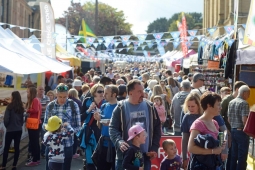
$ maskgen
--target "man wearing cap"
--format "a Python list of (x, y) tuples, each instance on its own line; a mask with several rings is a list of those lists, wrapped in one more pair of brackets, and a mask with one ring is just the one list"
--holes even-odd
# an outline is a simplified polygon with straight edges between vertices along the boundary
[[(80, 111), (78, 104), (73, 101), (74, 100), (68, 99), (68, 86), (67, 86), (62, 83), (60, 83), (56, 88), (56, 96), (57, 98), (48, 104), (46, 108), (43, 127), (48, 123), (48, 119), (52, 116), (57, 116), (62, 119), (62, 122), (65, 123), (65, 122), (69, 123), (74, 130), (74, 133), (77, 133), (79, 131), (81, 126)], [(64, 140), (64, 154), (65, 156), (63, 170), (69, 170), (71, 169), (71, 165), (73, 153), (73, 142), (74, 144), (73, 138), (71, 138), (67, 140)], [(50, 148), (46, 147), (46, 170), (49, 170), (48, 165), (48, 153)]]
[(80, 98), (82, 94), (82, 89), (81, 91), (82, 85), (82, 81), (78, 79), (75, 79), (73, 83), (73, 88), (75, 88), (78, 92), (78, 97)]
[(170, 114), (174, 123), (174, 135), (179, 136), (181, 136), (181, 129), (180, 120), (182, 109), (182, 105), (183, 105), (186, 98), (190, 92), (191, 88), (191, 85), (189, 81), (184, 80), (181, 84), (181, 91), (180, 91), (174, 95), (171, 106), (170, 110)]
[(119, 85), (118, 87), (119, 93), (117, 97), (117, 100), (120, 101), (126, 99), (127, 94), (126, 85)]
[(150, 156), (144, 156), (144, 170), (151, 170), (151, 163), (150, 159), (156, 158), (159, 146), (159, 143), (161, 135), (161, 129), (160, 120), (157, 112), (155, 108), (152, 103), (147, 101), (142, 98), (144, 98), (143, 87), (141, 81), (137, 80), (130, 80), (127, 86), (127, 90), (129, 98), (124, 100), (120, 101), (113, 111), (112, 116), (110, 123), (109, 129), (110, 137), (115, 146), (116, 150), (116, 170), (122, 170), (124, 169), (122, 165), (123, 159), (123, 152), (127, 150), (129, 146), (129, 144), (125, 142), (128, 138), (128, 129), (134, 125), (138, 124), (142, 126), (146, 131), (148, 135), (145, 144), (141, 145), (141, 149), (144, 154), (151, 153)]
[(205, 92), (201, 89), (200, 88), (205, 85), (204, 84), (205, 79), (203, 74), (201, 73), (195, 73), (193, 77), (192, 83), (192, 87), (190, 88), (192, 88), (191, 93), (195, 92), (196, 93), (200, 96)]

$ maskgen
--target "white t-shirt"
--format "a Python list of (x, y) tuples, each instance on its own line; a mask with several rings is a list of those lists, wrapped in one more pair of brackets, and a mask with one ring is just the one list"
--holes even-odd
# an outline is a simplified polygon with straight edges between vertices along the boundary
[(114, 78), (114, 74), (112, 73), (107, 73), (107, 77), (110, 77), (108, 78), (113, 79)]

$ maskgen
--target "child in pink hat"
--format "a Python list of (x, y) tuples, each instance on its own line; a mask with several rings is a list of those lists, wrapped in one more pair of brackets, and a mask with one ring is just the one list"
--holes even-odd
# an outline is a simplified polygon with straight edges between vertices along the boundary
[(145, 143), (147, 135), (145, 129), (144, 129), (139, 125), (134, 125), (129, 129), (128, 134), (129, 136), (128, 141), (131, 141), (132, 143), (128, 149), (128, 150), (124, 152), (123, 164), (123, 168), (127, 170), (143, 170), (143, 168), (144, 160), (142, 151), (140, 149), (140, 145)]

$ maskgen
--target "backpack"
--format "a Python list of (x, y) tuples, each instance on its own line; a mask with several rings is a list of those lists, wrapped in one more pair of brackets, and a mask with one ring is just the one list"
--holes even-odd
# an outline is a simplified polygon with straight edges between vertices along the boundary
[[(70, 102), (71, 111), (72, 109), (72, 114), (75, 113), (76, 113), (75, 104), (74, 106), (74, 101), (72, 99), (68, 99), (69, 104)], [(50, 117), (55, 115), (52, 115), (52, 111), (54, 107), (54, 102), (50, 102), (52, 103), (49, 103), (48, 108), (49, 106), (49, 113), (51, 114), (47, 115)], [(64, 115), (70, 119), (72, 118), (67, 114), (64, 112), (63, 113)]]

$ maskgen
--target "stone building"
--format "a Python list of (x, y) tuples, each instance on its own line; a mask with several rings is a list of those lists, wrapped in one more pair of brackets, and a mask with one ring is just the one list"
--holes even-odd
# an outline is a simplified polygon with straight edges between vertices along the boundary
[[(0, 0), (1, 9), (0, 16), (0, 22), (6, 23), (19, 26), (37, 29), (41, 30), (40, 9), (39, 2), (50, 2), (50, 0)], [(27, 38), (33, 34), (35, 34), (38, 38), (40, 37), (40, 33), (41, 32), (37, 31), (31, 33), (29, 29), (21, 29), (18, 27), (14, 27), (10, 29), (15, 33), (15, 34), (21, 38)], [(11, 28), (7, 25), (5, 25), (4, 28)]]
[[(225, 33), (223, 26), (227, 26), (234, 25), (234, 0), (204, 0), (203, 24), (203, 28), (211, 28), (215, 26), (217, 27), (221, 27), (222, 28), (218, 28), (214, 35), (221, 35)], [(246, 24), (250, 7), (251, 0), (239, 0), (239, 13), (238, 24)], [(204, 34), (208, 34), (207, 33), (206, 29), (204, 33)]]

